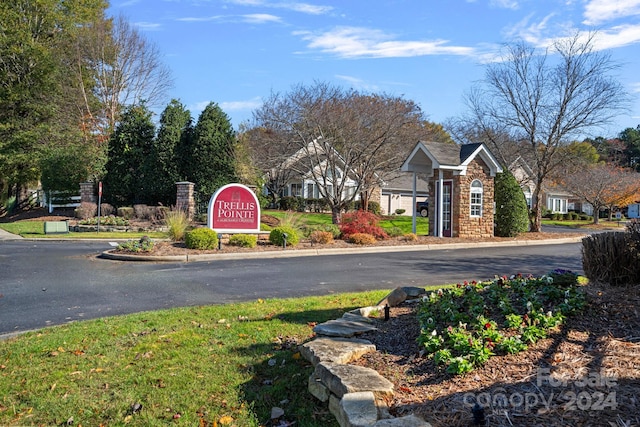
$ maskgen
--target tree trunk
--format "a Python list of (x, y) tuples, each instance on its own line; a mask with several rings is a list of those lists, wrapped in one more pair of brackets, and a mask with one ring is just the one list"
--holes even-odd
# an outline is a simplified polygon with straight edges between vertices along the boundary
[(532, 196), (532, 200), (533, 204), (532, 209), (533, 211), (530, 217), (530, 232), (541, 232), (542, 211), (542, 207), (540, 197), (540, 187), (541, 186), (537, 185)]
[(597, 225), (599, 222), (599, 208), (597, 211), (594, 207), (593, 224)]
[(336, 206), (332, 206), (331, 208), (332, 216), (332, 223), (337, 225), (340, 224), (341, 220), (342, 212), (341, 208)]
[(361, 201), (360, 206), (360, 210), (367, 211), (368, 211), (369, 201), (369, 196), (368, 192), (365, 191), (360, 193)]

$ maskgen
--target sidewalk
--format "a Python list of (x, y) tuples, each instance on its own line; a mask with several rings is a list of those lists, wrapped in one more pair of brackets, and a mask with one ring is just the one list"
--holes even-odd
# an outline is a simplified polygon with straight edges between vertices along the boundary
[(7, 240), (19, 240), (23, 239), (21, 236), (10, 233), (0, 228), (0, 241)]

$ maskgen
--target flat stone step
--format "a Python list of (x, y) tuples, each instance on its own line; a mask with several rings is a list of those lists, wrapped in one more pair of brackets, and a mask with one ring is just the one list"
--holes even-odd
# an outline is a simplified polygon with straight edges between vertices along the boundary
[(340, 399), (332, 395), (329, 404), (329, 409), (336, 419), (341, 427), (370, 427), (374, 425), (378, 418), (378, 413), (375, 401), (375, 395), (371, 392), (358, 392), (346, 394)]
[(366, 322), (343, 319), (338, 319), (334, 320), (330, 320), (321, 324), (316, 325), (313, 330), (316, 334), (335, 337), (342, 337), (349, 338), (366, 332), (378, 330), (376, 327)]
[(321, 381), (333, 394), (340, 398), (347, 393), (351, 393), (367, 391), (373, 392), (375, 396), (379, 398), (393, 396), (393, 384), (374, 370), (369, 368), (354, 365), (330, 364), (319, 363), (316, 367), (315, 374)]
[(299, 348), (301, 355), (315, 366), (320, 363), (346, 364), (358, 359), (363, 355), (367, 353), (376, 351), (376, 346), (367, 340), (352, 338), (322, 337), (317, 338), (302, 345)]

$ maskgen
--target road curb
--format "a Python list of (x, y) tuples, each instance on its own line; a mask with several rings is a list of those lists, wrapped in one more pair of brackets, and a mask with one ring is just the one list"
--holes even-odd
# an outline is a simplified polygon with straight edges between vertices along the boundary
[(349, 254), (389, 253), (453, 249), (463, 249), (491, 247), (535, 246), (540, 245), (579, 243), (587, 235), (577, 237), (541, 240), (519, 240), (502, 242), (448, 243), (421, 245), (391, 246), (380, 246), (349, 248), (304, 249), (296, 250), (268, 251), (212, 254), (159, 256), (126, 254), (114, 253), (115, 249), (102, 252), (100, 257), (105, 259), (121, 261), (154, 262), (206, 262), (222, 260), (259, 259), (268, 259)]

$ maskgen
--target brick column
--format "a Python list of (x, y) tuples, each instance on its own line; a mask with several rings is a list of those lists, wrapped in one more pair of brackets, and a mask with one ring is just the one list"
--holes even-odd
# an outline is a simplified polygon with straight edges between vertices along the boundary
[(190, 182), (176, 182), (177, 189), (176, 204), (176, 208), (185, 211), (189, 220), (192, 220), (195, 214), (194, 183)]
[(94, 182), (81, 182), (80, 185), (80, 190), (81, 202), (87, 202), (97, 204), (97, 197), (94, 191)]

